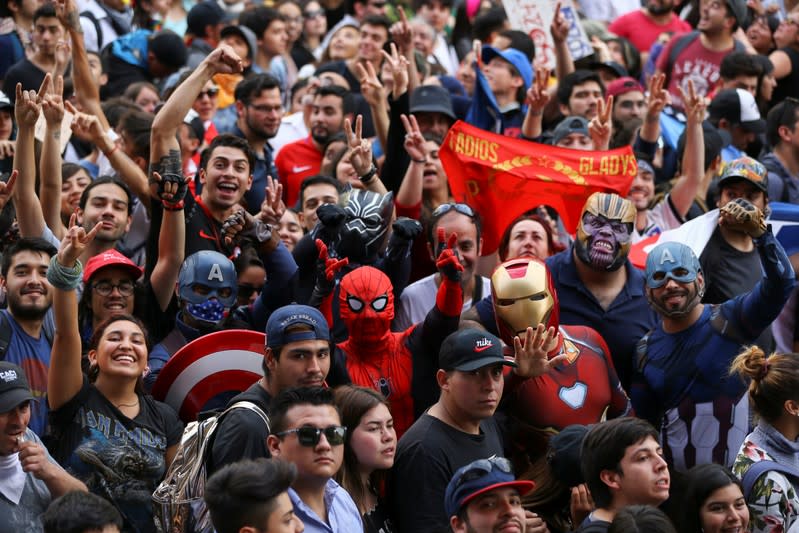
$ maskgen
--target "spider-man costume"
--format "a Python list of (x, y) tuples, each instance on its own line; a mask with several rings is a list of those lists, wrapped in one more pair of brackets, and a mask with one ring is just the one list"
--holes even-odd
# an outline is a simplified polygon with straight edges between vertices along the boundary
[(398, 437), (402, 435), (421, 413), (437, 400), (439, 390), (434, 377), (438, 368), (438, 351), (443, 340), (448, 334), (457, 330), (463, 302), (463, 292), (457, 275), (443, 274), (446, 269), (463, 270), (451, 246), (442, 252), (437, 263), (442, 272), (442, 281), (437, 294), (436, 305), (427, 315), (424, 321), (401, 332), (390, 332), (390, 325), (394, 315), (394, 297), (392, 284), (384, 272), (372, 267), (360, 267), (345, 275), (340, 282), (339, 301), (340, 316), (347, 326), (349, 336), (347, 340), (338, 344), (336, 357), (343, 357), (350, 380), (355, 384), (380, 391), (389, 401)]

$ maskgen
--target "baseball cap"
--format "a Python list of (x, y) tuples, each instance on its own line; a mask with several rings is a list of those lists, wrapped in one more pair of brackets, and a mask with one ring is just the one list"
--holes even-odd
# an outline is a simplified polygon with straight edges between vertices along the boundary
[(445, 510), (448, 516), (456, 515), (462, 507), (477, 496), (499, 488), (508, 487), (517, 489), (522, 496), (533, 490), (535, 483), (529, 480), (516, 480), (509, 460), (502, 457), (492, 457), (474, 461), (457, 470), (448, 484), (445, 493)]
[(0, 91), (0, 109), (12, 108), (13, 110), (14, 106), (12, 102), (11, 102), (9, 98), (4, 92)]
[(485, 331), (476, 329), (462, 329), (451, 334), (445, 338), (441, 346), (439, 357), (439, 367), (444, 370), (455, 370), (469, 372), (490, 365), (499, 363), (509, 366), (517, 367), (516, 363), (504, 358), (502, 344), (499, 338)]
[(257, 49), (257, 37), (251, 29), (242, 25), (228, 25), (223, 28), (220, 33), (220, 37), (223, 39), (231, 35), (238, 35), (244, 40), (247, 45), (249, 52), (249, 58), (254, 60)]
[(101, 269), (112, 266), (116, 267), (120, 267), (128, 271), (135, 281), (142, 276), (143, 270), (128, 258), (116, 250), (113, 249), (96, 255), (90, 258), (87, 263), (83, 273), (83, 282), (87, 283), (96, 272)]
[(746, 0), (726, 0), (726, 3), (730, 8), (736, 20), (739, 25), (744, 26), (746, 22), (747, 18), (747, 4)]
[(585, 118), (578, 116), (570, 116), (562, 120), (556, 127), (553, 132), (552, 143), (554, 145), (564, 138), (573, 133), (579, 133), (584, 135), (590, 137), (589, 128), (588, 130), (589, 123)]
[(189, 32), (198, 37), (205, 37), (205, 30), (206, 26), (210, 25), (214, 26), (222, 22), (226, 16), (225, 10), (216, 2), (212, 0), (206, 0), (194, 5), (189, 11), (187, 15), (187, 27)]
[[(292, 342), (307, 340), (330, 340), (330, 335), (328, 325), (324, 317), (318, 309), (305, 305), (292, 304), (284, 306), (275, 311), (269, 318), (266, 327), (266, 346), (271, 348), (280, 347)], [(302, 325), (310, 327), (310, 331), (287, 331), (290, 327), (296, 325)]]
[(415, 89), (411, 94), (409, 104), (409, 109), (411, 113), (424, 112), (436, 112), (441, 113), (449, 117), (454, 121), (456, 117), (453, 110), (451, 97), (449, 91), (442, 86), (423, 85)]
[(581, 449), (583, 440), (590, 427), (580, 424), (574, 424), (566, 427), (550, 439), (547, 461), (554, 477), (570, 488), (582, 484), (584, 480), (581, 469)]
[(530, 61), (524, 53), (514, 48), (508, 48), (504, 50), (499, 50), (486, 44), (482, 49), (482, 61), (486, 63), (490, 62), (494, 57), (499, 57), (511, 64), (517, 71), (524, 81), (525, 90), (531, 86), (534, 77)]
[(186, 64), (188, 53), (187, 49), (182, 37), (169, 30), (161, 30), (149, 37), (148, 46), (148, 51), (152, 52), (157, 59), (166, 66), (178, 69)]
[(752, 184), (766, 194), (768, 191), (768, 183), (767, 170), (763, 164), (750, 157), (746, 156), (733, 160), (725, 165), (718, 181), (718, 187), (720, 188), (724, 186), (726, 182), (733, 180), (745, 180)]
[(766, 122), (762, 119), (753, 95), (749, 92), (742, 89), (724, 89), (716, 94), (708, 107), (709, 114), (712, 119), (717, 120), (723, 118), (729, 121), (730, 123), (739, 125), (751, 132), (758, 133), (763, 133), (766, 129)]
[(607, 85), (606, 90), (607, 96), (616, 96), (625, 94), (629, 92), (638, 91), (645, 94), (645, 89), (638, 81), (633, 78), (628, 76), (624, 76), (612, 81)]
[(595, 61), (590, 64), (590, 69), (595, 70), (600, 68), (604, 68), (609, 70), (619, 78), (625, 77), (629, 77), (629, 73), (625, 67), (619, 63), (614, 61)]
[(37, 399), (31, 393), (29, 384), (24, 371), (21, 367), (9, 362), (2, 361), (0, 364), (0, 413), (7, 413), (25, 401)]

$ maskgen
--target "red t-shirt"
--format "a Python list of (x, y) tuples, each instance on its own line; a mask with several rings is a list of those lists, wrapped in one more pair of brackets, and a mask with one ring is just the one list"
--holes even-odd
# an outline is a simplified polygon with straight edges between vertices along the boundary
[[(688, 93), (688, 79), (692, 80), (697, 95), (703, 97), (708, 95), (718, 82), (720, 77), (720, 64), (724, 57), (733, 50), (734, 46), (727, 50), (721, 51), (710, 51), (701, 44), (701, 36), (697, 36), (694, 40), (685, 47), (675, 59), (672, 65), (667, 89), (671, 95), (673, 107), (682, 110), (684, 107), (677, 86), (681, 87), (686, 94)], [(658, 57), (657, 69), (668, 74), (671, 49), (681, 37), (675, 36)]]
[(275, 161), (280, 181), (283, 185), (284, 193), (284, 200), (287, 206), (294, 207), (298, 201), (301, 183), (305, 178), (319, 173), (324, 154), (317, 149), (310, 136), (308, 137), (285, 145), (280, 151)]
[(674, 35), (691, 31), (691, 26), (674, 14), (666, 25), (658, 25), (641, 11), (637, 10), (626, 14), (618, 18), (610, 24), (608, 28), (611, 33), (627, 39), (642, 53), (649, 52), (652, 45), (660, 34), (666, 32), (674, 32)]

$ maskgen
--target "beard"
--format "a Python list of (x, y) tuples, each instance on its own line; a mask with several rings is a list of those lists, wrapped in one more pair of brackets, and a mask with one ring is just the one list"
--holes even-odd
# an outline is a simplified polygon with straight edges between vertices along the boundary
[(657, 16), (666, 14), (672, 11), (673, 6), (660, 4), (656, 2), (650, 2), (647, 6), (647, 11), (652, 14)]
[(36, 305), (22, 305), (16, 298), (12, 298), (9, 293), (8, 307), (13, 317), (18, 320), (29, 321), (39, 320), (43, 319), (50, 307), (50, 302)]

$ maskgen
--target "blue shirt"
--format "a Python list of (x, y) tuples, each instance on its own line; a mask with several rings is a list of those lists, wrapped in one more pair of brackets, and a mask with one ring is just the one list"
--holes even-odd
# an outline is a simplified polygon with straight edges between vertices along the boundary
[(294, 512), (305, 526), (305, 533), (358, 533), (363, 531), (362, 519), (356, 505), (350, 495), (335, 481), (330, 478), (325, 488), (324, 500), (327, 511), (329, 524), (324, 522), (314, 511), (303, 502), (292, 488), (287, 489), (294, 507)]
[[(21, 367), (25, 371), (33, 396), (38, 400), (31, 403), (31, 418), (28, 427), (40, 436), (44, 436), (47, 425), (48, 409), (46, 395), (51, 349), (51, 345), (42, 328), (38, 339), (29, 336), (13, 318), (8, 311), (4, 310), (4, 323), (10, 325), (12, 333), (4, 359)], [(43, 323), (43, 328), (47, 326)]]

